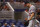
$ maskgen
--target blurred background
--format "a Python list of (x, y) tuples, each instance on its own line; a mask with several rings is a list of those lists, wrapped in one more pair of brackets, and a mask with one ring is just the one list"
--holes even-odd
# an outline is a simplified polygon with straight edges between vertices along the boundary
[(14, 27), (12, 26), (19, 27), (26, 27), (24, 26), (25, 18), (29, 17), (28, 16), (28, 14), (27, 13), (29, 9), (28, 7), (24, 7), (26, 6), (24, 5), (26, 1), (30, 2), (30, 3), (36, 7), (36, 17), (34, 17), (40, 21), (40, 0), (4, 0), (0, 0), (0, 27)]

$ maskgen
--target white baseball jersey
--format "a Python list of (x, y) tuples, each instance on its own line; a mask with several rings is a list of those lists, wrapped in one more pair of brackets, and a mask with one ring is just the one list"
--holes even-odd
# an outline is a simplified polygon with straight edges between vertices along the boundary
[[(29, 13), (28, 18), (29, 19), (33, 11), (35, 14), (36, 10), (35, 6), (32, 5), (29, 9)], [(34, 19), (34, 16), (33, 17)]]

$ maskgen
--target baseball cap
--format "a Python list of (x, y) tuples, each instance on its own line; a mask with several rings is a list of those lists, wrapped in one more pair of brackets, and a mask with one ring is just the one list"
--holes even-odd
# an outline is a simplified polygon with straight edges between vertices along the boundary
[(26, 1), (25, 4), (29, 3), (30, 2)]
[(28, 3), (30, 2), (26, 1), (24, 6), (26, 6), (27, 2)]

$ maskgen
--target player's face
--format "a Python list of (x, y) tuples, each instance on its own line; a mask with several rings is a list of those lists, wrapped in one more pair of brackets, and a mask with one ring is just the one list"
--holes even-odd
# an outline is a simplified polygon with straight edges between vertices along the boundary
[(28, 8), (30, 4), (28, 3), (26, 5)]

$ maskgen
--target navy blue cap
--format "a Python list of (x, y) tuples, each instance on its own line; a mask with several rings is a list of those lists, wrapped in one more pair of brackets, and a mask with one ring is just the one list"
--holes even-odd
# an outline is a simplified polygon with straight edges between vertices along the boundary
[(30, 2), (26, 1), (25, 4), (29, 3)]

